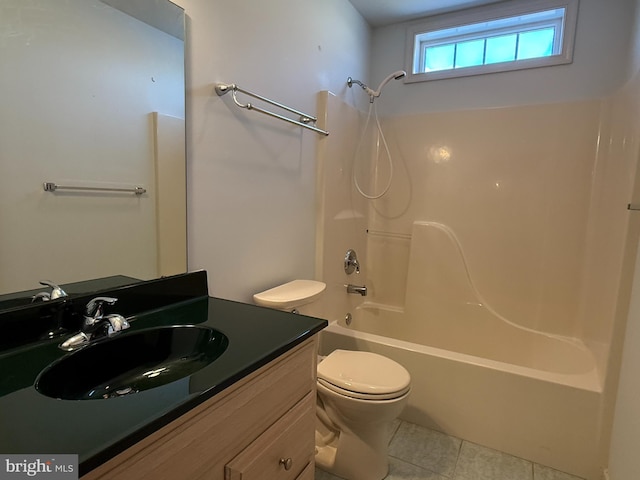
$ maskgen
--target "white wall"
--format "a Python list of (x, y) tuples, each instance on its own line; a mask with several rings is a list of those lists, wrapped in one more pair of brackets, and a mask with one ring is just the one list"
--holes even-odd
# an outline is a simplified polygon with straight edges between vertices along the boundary
[[(617, 0), (613, 2), (604, 2), (600, 0), (580, 0), (574, 59), (572, 64), (555, 67), (549, 67), (460, 78), (400, 85), (386, 89), (379, 106), (384, 113), (394, 115), (420, 112), (507, 106), (598, 98), (612, 92), (623, 84), (627, 74), (629, 45), (628, 40), (633, 19), (629, 12), (633, 10), (634, 0)], [(391, 72), (405, 68), (404, 61), (406, 22), (373, 30), (371, 84), (376, 85)]]
[[(250, 302), (253, 293), (295, 278), (313, 278), (315, 258), (315, 148), (320, 138), (316, 133), (234, 106), (230, 93), (219, 98), (213, 90), (216, 82), (231, 83), (312, 114), (317, 111), (317, 92), (328, 90), (347, 97), (347, 76), (364, 77), (368, 69), (369, 47), (369, 27), (347, 0), (320, 2), (308, 0), (247, 0), (240, 2), (216, 0), (180, 0), (188, 18), (187, 46), (188, 144), (188, 207), (189, 269), (207, 269), (211, 295)], [(241, 102), (256, 101), (240, 96)]]

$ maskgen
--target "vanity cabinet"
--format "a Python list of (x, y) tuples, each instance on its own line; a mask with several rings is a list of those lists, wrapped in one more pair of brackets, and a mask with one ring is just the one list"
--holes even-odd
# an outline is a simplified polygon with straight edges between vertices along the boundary
[(310, 393), (287, 413), (275, 423), (225, 466), (225, 480), (257, 480), (264, 479), (295, 480), (304, 468), (310, 463), (309, 454), (314, 452), (314, 438), (307, 433), (315, 431), (315, 413), (314, 415), (315, 399)]
[(314, 480), (314, 451), (316, 376), (316, 335), (242, 379), (82, 477), (83, 480), (98, 480), (132, 478), (139, 480), (198, 480), (252, 480), (256, 479), (291, 480)]

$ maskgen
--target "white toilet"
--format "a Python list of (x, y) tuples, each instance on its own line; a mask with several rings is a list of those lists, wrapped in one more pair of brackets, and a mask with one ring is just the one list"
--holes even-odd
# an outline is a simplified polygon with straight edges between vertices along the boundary
[[(319, 359), (317, 371), (316, 465), (324, 470), (348, 480), (381, 480), (388, 474), (388, 447), (391, 424), (401, 412), (406, 404), (410, 390), (410, 376), (406, 369), (389, 358), (370, 352), (336, 350), (327, 356)], [(308, 280), (296, 280), (254, 295), (254, 302), (258, 305), (289, 311), (303, 307), (317, 299), (326, 287), (325, 283)]]

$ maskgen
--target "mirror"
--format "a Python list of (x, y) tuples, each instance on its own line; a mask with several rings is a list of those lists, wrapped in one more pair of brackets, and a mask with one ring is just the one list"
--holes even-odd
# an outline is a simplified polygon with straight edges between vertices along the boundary
[[(0, 113), (0, 302), (3, 294), (34, 289), (47, 290), (38, 283), (46, 278), (60, 285), (104, 277), (144, 280), (186, 271), (186, 185), (185, 162), (184, 11), (168, 0), (0, 0), (0, 89), (4, 101)], [(59, 186), (55, 191), (45, 191), (45, 181)], [(119, 190), (143, 187), (144, 194)]]

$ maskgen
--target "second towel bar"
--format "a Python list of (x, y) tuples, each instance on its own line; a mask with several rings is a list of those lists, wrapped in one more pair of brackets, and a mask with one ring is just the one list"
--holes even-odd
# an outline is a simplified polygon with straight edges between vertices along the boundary
[[(325, 136), (329, 135), (328, 132), (319, 128), (309, 124), (317, 122), (317, 118), (262, 96), (241, 88), (234, 84), (217, 84), (215, 87), (216, 93), (221, 96), (231, 91), (234, 102), (238, 107), (253, 110), (267, 115), (314, 131)], [(256, 106), (250, 103), (243, 104), (237, 100), (237, 91), (269, 104), (300, 116), (298, 121)]]
[(104, 187), (75, 186), (70, 186), (58, 185), (53, 182), (44, 182), (43, 187), (44, 191), (53, 192), (60, 190), (86, 191), (105, 192), (113, 192), (134, 193), (137, 195), (141, 195), (147, 192), (144, 187), (139, 186), (128, 188)]

